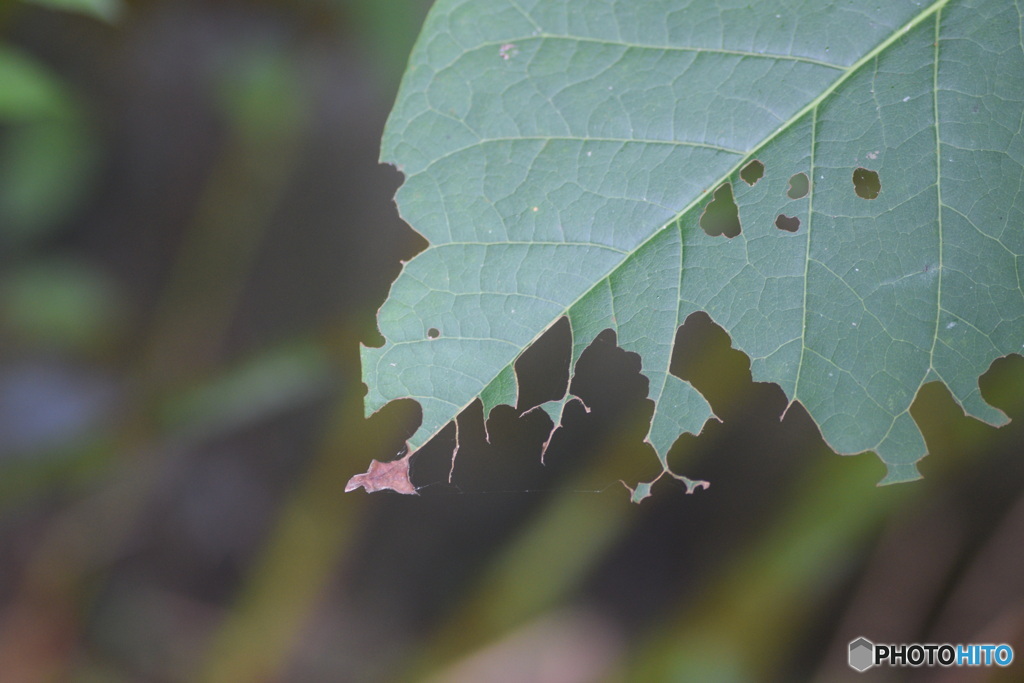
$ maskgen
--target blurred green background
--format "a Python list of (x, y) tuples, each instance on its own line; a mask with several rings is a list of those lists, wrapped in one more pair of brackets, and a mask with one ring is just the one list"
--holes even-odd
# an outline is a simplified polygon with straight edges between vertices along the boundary
[[(700, 388), (723, 421), (679, 440), (670, 456), (676, 471), (712, 482), (710, 489), (686, 496), (682, 483), (662, 480), (638, 507), (621, 485), (657, 474), (657, 458), (641, 443), (651, 409), (637, 360), (605, 333), (583, 357), (574, 389), (593, 410), (574, 405), (541, 464), (538, 455), (551, 425), (531, 404), (558, 396), (568, 376), (568, 328), (562, 322), (520, 360), (521, 405), (494, 411), (486, 439), (478, 404), (460, 419), (461, 446), (450, 484), (451, 427), (412, 461), (420, 497), (342, 492), (346, 481), (376, 459), (395, 458), (419, 418), (415, 403), (399, 402), (364, 420), (358, 344), (381, 344), (373, 318), (401, 264), (426, 245), (398, 216), (391, 199), (401, 177), (376, 161), (380, 134), (406, 58), (429, 4), (426, 0), (259, 0), (213, 3), (151, 0), (0, 1), (0, 682), (41, 681), (664, 681), (1023, 680), (1024, 668), (1024, 359), (1000, 359), (982, 380), (983, 394), (1015, 421), (999, 431), (965, 418), (942, 387), (927, 385), (912, 408), (933, 454), (922, 463), (923, 481), (877, 489), (884, 468), (872, 454), (843, 458), (832, 455), (799, 405), (789, 409), (778, 387), (751, 383), (748, 362), (706, 316), (693, 316), (678, 335), (674, 371)], [(1007, 642), (1018, 651), (1013, 669), (876, 671), (857, 675), (845, 665), (847, 643), (860, 635), (877, 642)]]

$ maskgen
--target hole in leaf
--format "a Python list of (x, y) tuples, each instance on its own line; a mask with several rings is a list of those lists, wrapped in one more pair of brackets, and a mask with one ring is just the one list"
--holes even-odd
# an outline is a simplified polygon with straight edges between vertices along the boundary
[(427, 331), (427, 337), (431, 339), (437, 339), (440, 335), (440, 331), (436, 328), (431, 327)]
[(571, 392), (578, 396), (599, 415), (603, 413), (622, 410), (628, 405), (634, 410), (646, 401), (649, 389), (649, 380), (641, 374), (641, 358), (635, 353), (626, 351), (617, 345), (617, 337), (613, 331), (605, 330), (596, 337), (594, 342), (583, 352), (577, 365), (575, 374), (572, 379)]
[(857, 167), (853, 173), (853, 181), (856, 193), (860, 197), (864, 199), (875, 199), (879, 194), (881, 189), (879, 176), (877, 172), (866, 169), (862, 167)]
[(690, 314), (677, 331), (674, 343), (670, 371), (674, 375), (691, 383), (709, 402), (720, 418), (730, 411), (737, 413), (743, 409), (737, 395), (738, 388), (751, 382), (750, 362), (746, 355), (733, 348), (729, 335), (704, 312)]
[(778, 214), (775, 224), (778, 229), (790, 232), (796, 232), (800, 225), (800, 219), (797, 217), (790, 217), (783, 214)]
[(714, 192), (713, 200), (707, 205), (699, 220), (700, 225), (708, 235), (713, 236), (723, 235), (730, 239), (741, 233), (741, 226), (738, 214), (738, 208), (734, 200), (730, 183), (725, 183)]
[(765, 168), (763, 163), (758, 160), (753, 160), (740, 171), (740, 178), (749, 185), (753, 186), (763, 177)]
[(550, 400), (556, 400), (564, 395), (568, 386), (570, 353), (572, 344), (572, 334), (568, 319), (564, 316), (524, 351), (514, 364), (518, 389), (517, 396), (518, 402), (516, 408), (521, 412)]
[(789, 180), (789, 187), (787, 191), (787, 196), (791, 199), (799, 199), (804, 197), (808, 194), (809, 188), (809, 183), (808, 176), (803, 173), (796, 173)]

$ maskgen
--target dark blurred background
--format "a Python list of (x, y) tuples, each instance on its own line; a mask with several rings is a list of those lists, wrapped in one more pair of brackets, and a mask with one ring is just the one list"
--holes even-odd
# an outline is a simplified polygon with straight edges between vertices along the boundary
[[(460, 418), (460, 452), (449, 484), (454, 428), (448, 428), (412, 461), (419, 497), (341, 491), (373, 459), (394, 459), (419, 418), (414, 402), (397, 402), (364, 420), (358, 344), (380, 345), (374, 317), (402, 263), (426, 246), (399, 218), (391, 199), (401, 174), (377, 163), (379, 139), (411, 45), (428, 8), (427, 0), (259, 0), (213, 3), (149, 0), (0, 0), (0, 682), (569, 681), (1024, 680), (1024, 360), (998, 360), (982, 380), (983, 394), (1015, 420), (999, 431), (965, 418), (943, 387), (927, 385), (912, 408), (933, 454), (922, 463), (923, 481), (878, 489), (884, 468), (873, 455), (832, 455), (800, 405), (789, 408), (777, 386), (751, 383), (747, 360), (707, 316), (692, 316), (678, 335), (674, 371), (699, 387), (723, 421), (678, 441), (670, 457), (676, 471), (712, 484), (692, 495), (667, 477), (640, 506), (622, 485), (655, 476), (658, 462), (642, 440), (652, 409), (637, 358), (620, 350), (606, 331), (584, 355), (573, 388), (593, 410), (573, 404), (542, 465), (538, 456), (551, 426), (541, 411), (522, 411), (562, 392), (568, 377), (568, 329), (563, 320), (519, 361), (520, 406), (495, 410), (486, 440), (478, 404)], [(876, 642), (1007, 642), (1019, 653), (1013, 669), (882, 671), (856, 674), (846, 666), (846, 644), (860, 635)]]

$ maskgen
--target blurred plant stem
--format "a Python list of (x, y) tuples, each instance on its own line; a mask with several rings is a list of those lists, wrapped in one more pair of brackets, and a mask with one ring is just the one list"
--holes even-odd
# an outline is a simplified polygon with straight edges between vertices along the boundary
[[(193, 680), (223, 683), (286, 680), (281, 677), (300, 638), (361, 522), (365, 501), (364, 495), (343, 495), (344, 485), (352, 473), (352, 461), (361, 462), (369, 457), (386, 459), (402, 421), (408, 421), (407, 408), (387, 409), (367, 420), (362, 411), (364, 385), (352, 380), (334, 407), (321, 441), (301, 481), (284, 502), (260, 555), (256, 558), (236, 600), (210, 644), (204, 665)], [(350, 370), (359, 370), (354, 351), (359, 347), (355, 333), (335, 335), (331, 348), (351, 350)]]
[(143, 356), (139, 373), (140, 386), (159, 393), (209, 373), (222, 361), (223, 346), (238, 299), (250, 275), (263, 237), (297, 161), (303, 127), (296, 75), (280, 62), (284, 57), (257, 53), (241, 68), (240, 84), (225, 85), (222, 100), (233, 126), (222, 156), (211, 173), (195, 217), (182, 239), (175, 265), (153, 316), (147, 349)]
[(632, 659), (636, 668), (630, 670), (637, 680), (755, 681), (762, 672), (771, 671), (789, 654), (787, 640), (822, 597), (836, 588), (835, 582), (845, 579), (849, 559), (856, 557), (867, 537), (893, 507), (921, 494), (920, 487), (909, 485), (879, 489), (872, 488), (880, 473), (876, 464), (863, 457), (838, 468), (834, 462), (819, 461), (806, 472), (804, 481), (791, 489), (799, 493), (757, 542), (741, 548), (737, 556), (727, 559), (720, 572), (693, 605), (671, 612), (682, 616), (670, 623), (655, 623)]

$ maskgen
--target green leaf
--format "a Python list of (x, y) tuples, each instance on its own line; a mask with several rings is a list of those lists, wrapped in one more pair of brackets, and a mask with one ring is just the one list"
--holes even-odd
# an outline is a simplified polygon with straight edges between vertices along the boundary
[(88, 124), (81, 105), (63, 82), (45, 66), (21, 51), (0, 44), (0, 125), (4, 126), (0, 140), (0, 249), (43, 237), (59, 225), (87, 191), (97, 157), (94, 133)]
[(47, 119), (64, 119), (74, 108), (74, 104), (63, 83), (45, 67), (32, 58), (15, 49), (0, 44), (0, 123), (14, 123)]
[(109, 22), (117, 20), (124, 11), (124, 3), (120, 0), (22, 0), (29, 4), (34, 4), (53, 9), (79, 13)]
[(7, 268), (0, 276), (0, 328), (8, 338), (18, 339), (37, 347), (65, 351), (101, 348), (120, 327), (124, 313), (120, 295), (114, 282), (98, 269), (84, 261), (66, 258), (53, 258), (45, 260), (39, 259), (15, 268)]
[(0, 250), (9, 245), (36, 242), (52, 234), (81, 204), (92, 188), (99, 157), (96, 135), (82, 116), (73, 114), (70, 109), (64, 118), (11, 127), (0, 142), (0, 220)]
[[(573, 364), (597, 333), (611, 327), (623, 349), (639, 353), (656, 407), (648, 437), (662, 461), (680, 432), (698, 432), (712, 413), (700, 394), (668, 371), (675, 330), (694, 311), (706, 311), (750, 358), (754, 380), (774, 382), (811, 414), (826, 441), (841, 454), (875, 451), (889, 468), (884, 483), (914, 479), (926, 445), (908, 410), (922, 383), (942, 381), (967, 413), (995, 425), (1006, 416), (983, 401), (976, 381), (994, 359), (1021, 350), (1024, 339), (1024, 293), (1020, 279), (1024, 254), (1024, 66), (1021, 7), (1002, 0), (944, 0), (937, 2), (612, 2), (553, 0), (440, 0), (427, 18), (384, 134), (382, 157), (407, 176), (396, 197), (402, 215), (431, 245), (404, 266), (378, 316), (384, 347), (362, 349), (369, 413), (393, 399), (410, 396), (422, 404), (423, 422), (409, 442), (419, 448), (479, 396), (489, 408), (515, 399), (511, 365), (528, 346), (564, 315), (574, 331)], [(712, 233), (738, 218), (742, 230), (733, 238)]]

